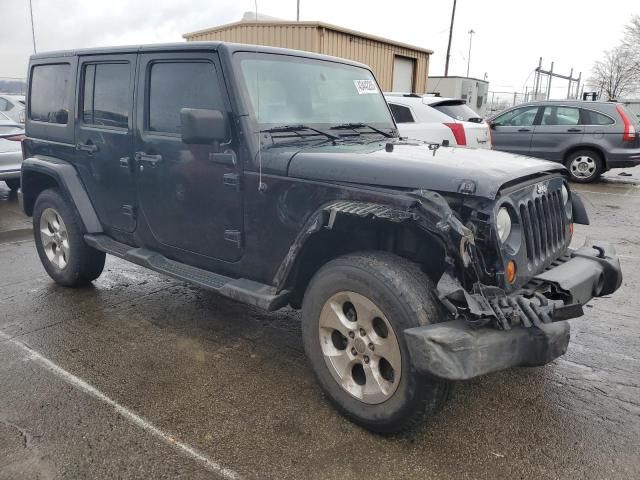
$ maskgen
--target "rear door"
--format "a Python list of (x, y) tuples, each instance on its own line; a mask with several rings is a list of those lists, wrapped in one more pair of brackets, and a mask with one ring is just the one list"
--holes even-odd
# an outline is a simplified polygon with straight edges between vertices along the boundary
[(580, 109), (572, 106), (554, 105), (545, 105), (544, 109), (541, 117), (534, 128), (531, 144), (530, 155), (549, 160), (562, 161), (565, 153), (568, 149), (582, 141), (585, 129), (583, 121), (580, 114)]
[(231, 108), (218, 57), (215, 52), (173, 52), (140, 54), (137, 88), (136, 114), (137, 136), (135, 142), (137, 189), (140, 208), (153, 238), (148, 239), (154, 248), (174, 258), (199, 266), (204, 266), (209, 258), (236, 262), (242, 255), (242, 231), (241, 162), (235, 160), (238, 152), (237, 136), (233, 135), (228, 142), (217, 145), (190, 145), (183, 143), (181, 138), (180, 113), (181, 108), (193, 108), (219, 110), (232, 122)]
[(78, 121), (76, 125), (76, 162), (79, 172), (105, 231), (116, 230), (127, 232), (134, 232), (136, 226), (135, 215), (135, 195), (132, 156), (132, 126), (133, 84), (135, 75), (136, 53), (123, 55), (107, 55), (80, 57), (80, 67), (78, 71)]
[(510, 110), (498, 116), (491, 123), (492, 127), (491, 137), (494, 149), (501, 150), (524, 155), (528, 155), (530, 150), (535, 121), (539, 115), (541, 107), (537, 106), (526, 106)]

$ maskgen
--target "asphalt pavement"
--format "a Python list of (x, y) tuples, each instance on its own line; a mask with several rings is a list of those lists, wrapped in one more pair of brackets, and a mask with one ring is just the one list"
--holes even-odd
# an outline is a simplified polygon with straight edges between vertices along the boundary
[(306, 361), (300, 341), (300, 315), (291, 309), (267, 314), (110, 257), (103, 274), (91, 287), (75, 290), (58, 287), (46, 275), (36, 255), (27, 220), (18, 212), (16, 199), (0, 184), (0, 479), (214, 478), (281, 479), (558, 479), (640, 479), (640, 247), (640, 187), (632, 183), (603, 183), (579, 187), (593, 221), (590, 227), (576, 226), (576, 242), (588, 235), (613, 242), (621, 257), (625, 278), (622, 288), (609, 298), (594, 299), (582, 318), (571, 321), (572, 340), (567, 354), (546, 367), (513, 369), (457, 384), (450, 402), (441, 413), (412, 434), (388, 438), (372, 435), (342, 418), (324, 399)]

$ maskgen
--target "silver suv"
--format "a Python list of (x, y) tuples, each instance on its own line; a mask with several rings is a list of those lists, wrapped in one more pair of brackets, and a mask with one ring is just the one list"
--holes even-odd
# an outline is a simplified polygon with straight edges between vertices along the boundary
[(563, 163), (568, 168), (572, 181), (586, 183), (594, 181), (604, 172), (612, 168), (632, 167), (640, 164), (640, 126), (637, 119), (623, 104), (612, 102), (565, 101), (555, 101), (533, 102), (519, 105), (502, 112), (489, 120), (494, 149), (551, 160)]

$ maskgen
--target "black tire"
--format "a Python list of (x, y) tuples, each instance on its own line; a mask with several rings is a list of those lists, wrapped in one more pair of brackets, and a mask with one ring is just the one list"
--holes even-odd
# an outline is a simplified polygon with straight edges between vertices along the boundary
[[(566, 159), (564, 163), (569, 172), (571, 182), (579, 183), (590, 183), (595, 181), (601, 176), (605, 169), (604, 161), (600, 153), (594, 150), (588, 149), (582, 149), (571, 153)], [(585, 171), (580, 170), (580, 164), (584, 165)], [(580, 161), (581, 157), (585, 161)]]
[(20, 179), (6, 179), (5, 182), (8, 188), (12, 191), (17, 191), (20, 187)]
[[(94, 249), (86, 244), (83, 237), (83, 227), (73, 208), (57, 189), (47, 189), (40, 194), (36, 200), (33, 215), (33, 225), (36, 248), (42, 263), (49, 276), (58, 284), (68, 287), (76, 287), (85, 286), (100, 276), (103, 270), (105, 262), (105, 253)], [(62, 220), (65, 228), (69, 254), (65, 266), (61, 268), (49, 258), (43, 244), (43, 234), (41, 234), (41, 219), (45, 211), (50, 215), (51, 210), (57, 213)]]
[[(439, 322), (446, 318), (436, 297), (433, 284), (417, 265), (399, 256), (382, 252), (364, 252), (347, 255), (328, 262), (313, 277), (305, 293), (302, 310), (302, 332), (305, 351), (318, 380), (327, 397), (342, 414), (357, 424), (371, 431), (382, 434), (393, 434), (412, 429), (426, 417), (437, 411), (447, 399), (450, 383), (419, 375), (411, 364), (407, 347), (402, 332), (408, 328)], [(373, 301), (391, 325), (400, 348), (401, 370), (400, 380), (391, 396), (380, 403), (372, 404), (365, 403), (348, 392), (338, 383), (326, 362), (320, 341), (320, 316), (325, 304), (341, 292), (354, 292)]]

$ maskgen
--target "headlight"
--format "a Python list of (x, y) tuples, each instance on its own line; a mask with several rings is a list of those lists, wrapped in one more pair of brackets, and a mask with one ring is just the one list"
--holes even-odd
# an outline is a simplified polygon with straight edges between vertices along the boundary
[(503, 207), (498, 212), (496, 219), (496, 226), (499, 239), (503, 244), (508, 239), (511, 232), (512, 226), (512, 222), (511, 217), (507, 209)]
[(566, 206), (569, 198), (569, 193), (565, 185), (563, 185), (561, 191), (563, 206)]

